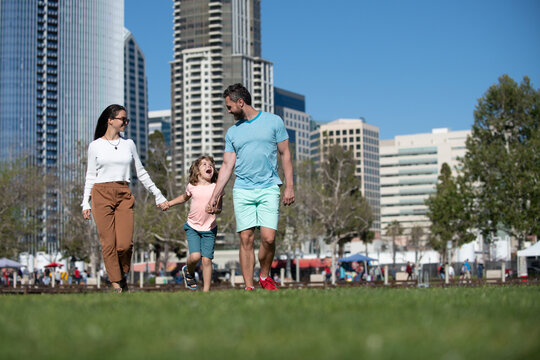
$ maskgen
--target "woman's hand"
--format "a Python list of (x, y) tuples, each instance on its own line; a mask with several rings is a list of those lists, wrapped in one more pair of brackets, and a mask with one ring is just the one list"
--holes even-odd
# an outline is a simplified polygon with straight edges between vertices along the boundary
[(157, 205), (157, 207), (161, 209), (163, 211), (165, 211), (169, 209), (170, 207), (170, 205), (168, 201), (164, 201), (166, 202), (163, 202)]
[(86, 220), (91, 220), (91, 209), (87, 209), (82, 211), (83, 217)]

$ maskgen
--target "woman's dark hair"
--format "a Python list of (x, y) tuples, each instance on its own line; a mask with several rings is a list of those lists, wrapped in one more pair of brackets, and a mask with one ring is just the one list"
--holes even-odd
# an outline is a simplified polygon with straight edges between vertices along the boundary
[(108, 119), (114, 118), (118, 113), (122, 110), (126, 111), (125, 107), (117, 104), (113, 104), (105, 108), (100, 116), (98, 120), (97, 125), (95, 130), (94, 139), (95, 140), (104, 136), (107, 130), (108, 124)]
[(223, 94), (223, 98), (226, 98), (228, 95), (232, 102), (237, 102), (239, 98), (243, 99), (244, 103), (251, 106), (252, 101), (251, 96), (248, 90), (240, 83), (236, 83), (236, 84), (231, 85), (226, 88)]
[(214, 172), (212, 177), (209, 183), (213, 183), (217, 182), (218, 172), (215, 167), (215, 162), (212, 156), (202, 156), (197, 159), (197, 160), (193, 162), (190, 168), (189, 183), (193, 185), (197, 185), (198, 183), (198, 177), (200, 173), (199, 168), (199, 166), (202, 160), (206, 160), (209, 161), (214, 169)]

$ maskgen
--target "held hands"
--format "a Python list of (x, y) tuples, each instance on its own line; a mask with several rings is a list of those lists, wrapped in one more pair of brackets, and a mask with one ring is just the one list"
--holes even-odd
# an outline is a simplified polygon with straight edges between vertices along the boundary
[(83, 217), (86, 220), (91, 220), (91, 210), (89, 209), (87, 209), (82, 211)]
[(222, 201), (221, 201), (224, 194), (222, 192), (222, 194), (216, 197), (213, 196), (210, 200), (206, 207), (206, 212), (210, 214), (220, 214), (222, 210)]
[(295, 200), (294, 189), (291, 187), (286, 187), (284, 191), (283, 198), (283, 204), (286, 206), (291, 205), (293, 204)]
[(169, 209), (170, 207), (170, 205), (168, 201), (165, 201), (157, 205), (157, 208), (162, 209), (160, 210), (165, 211)]

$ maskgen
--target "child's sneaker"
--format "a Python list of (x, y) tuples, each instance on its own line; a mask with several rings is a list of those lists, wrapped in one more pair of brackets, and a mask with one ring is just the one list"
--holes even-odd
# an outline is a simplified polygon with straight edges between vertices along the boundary
[(262, 280), (259, 274), (259, 282), (258, 282), (261, 287), (262, 288), (268, 290), (277, 291), (278, 289), (277, 285), (269, 275), (265, 280)]
[(189, 274), (187, 267), (187, 265), (184, 265), (182, 268), (182, 273), (184, 278), (184, 282), (186, 287), (191, 290), (197, 290), (198, 287), (195, 279), (193, 275)]

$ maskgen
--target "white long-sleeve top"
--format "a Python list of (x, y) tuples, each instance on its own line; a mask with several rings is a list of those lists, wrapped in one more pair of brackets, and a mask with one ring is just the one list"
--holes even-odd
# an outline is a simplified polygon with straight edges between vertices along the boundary
[(91, 209), (90, 202), (91, 191), (95, 183), (100, 183), (122, 181), (130, 182), (131, 176), (130, 164), (134, 160), (137, 177), (147, 190), (153, 194), (157, 205), (167, 200), (152, 181), (148, 173), (144, 168), (139, 158), (135, 144), (131, 139), (121, 139), (109, 142), (103, 138), (99, 138), (90, 143), (88, 150), (88, 164), (82, 206), (83, 210)]

